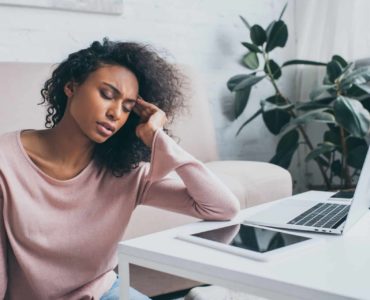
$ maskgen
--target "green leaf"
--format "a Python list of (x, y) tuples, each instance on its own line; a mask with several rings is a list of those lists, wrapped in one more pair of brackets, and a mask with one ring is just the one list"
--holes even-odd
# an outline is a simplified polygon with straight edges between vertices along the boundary
[(279, 66), (274, 60), (271, 59), (267, 61), (265, 65), (264, 70), (266, 74), (269, 74), (268, 66), (270, 70), (273, 78), (276, 79), (280, 78), (282, 74), (281, 70)]
[(296, 126), (305, 124), (313, 122), (324, 123), (330, 123), (335, 124), (335, 119), (333, 115), (333, 114), (326, 112), (328, 110), (325, 108), (321, 109), (310, 111), (298, 117), (293, 119), (290, 123), (285, 126), (282, 130), (283, 131), (292, 126)]
[(235, 118), (238, 118), (244, 110), (248, 102), (251, 90), (251, 88), (246, 88), (248, 89), (241, 90), (236, 92), (235, 96), (234, 107)]
[(255, 45), (259, 46), (264, 45), (262, 44), (266, 42), (266, 34), (263, 28), (259, 25), (253, 25), (250, 30), (250, 37), (252, 41)]
[(339, 96), (336, 100), (334, 104), (334, 111), (337, 122), (354, 136), (356, 137), (363, 138), (368, 134), (370, 126), (370, 114), (363, 106), (360, 101), (342, 96)]
[(317, 159), (320, 155), (330, 152), (334, 151), (336, 149), (336, 145), (329, 142), (325, 142), (321, 144), (320, 143), (318, 147), (313, 150), (306, 156), (305, 161), (307, 162), (313, 159)]
[(270, 161), (272, 163), (280, 166), (287, 169), (289, 166), (291, 162), (293, 156), (298, 147), (299, 134), (297, 130), (294, 129), (286, 133), (280, 140), (277, 146), (276, 153), (272, 158)]
[(355, 98), (364, 96), (370, 94), (370, 87), (364, 84), (352, 84), (350, 88), (346, 91), (346, 96), (351, 97), (355, 97)]
[(273, 27), (276, 22), (277, 21), (272, 21), (268, 26), (265, 31), (266, 33), (267, 38), (268, 40), (271, 34), (271, 31)]
[(250, 25), (247, 21), (243, 16), (239, 16), (242, 21), (249, 30), (251, 29), (251, 26)]
[(288, 152), (292, 145), (298, 143), (299, 138), (299, 134), (298, 130), (294, 129), (293, 129), (282, 136), (277, 146), (276, 151), (278, 153)]
[(350, 142), (347, 140), (348, 147), (349, 149), (348, 153), (347, 160), (348, 165), (356, 169), (362, 169), (365, 159), (367, 153), (369, 148), (365, 140), (361, 139), (360, 140), (362, 141), (356, 141), (359, 142), (357, 146), (351, 145), (353, 146), (349, 146)]
[(342, 71), (342, 73), (340, 77), (340, 79), (341, 79), (346, 76), (352, 72), (353, 72), (354, 66), (354, 64), (355, 63), (351, 62), (345, 66)]
[(322, 157), (320, 156), (316, 158), (316, 162), (317, 160), (319, 164), (326, 167), (329, 167), (329, 162), (325, 159)]
[(324, 142), (328, 142), (337, 145), (338, 147), (341, 146), (341, 139), (340, 132), (338, 127), (336, 127), (331, 129), (330, 129), (324, 133)]
[(370, 66), (366, 66), (354, 70), (346, 76), (345, 76), (341, 82), (341, 87), (345, 89), (350, 87), (350, 84), (363, 84), (369, 81), (370, 81)]
[[(268, 98), (264, 101), (261, 101), (261, 105), (263, 110), (263, 114), (262, 114), (264, 122), (269, 131), (275, 135), (277, 135), (286, 124), (289, 123), (291, 117), (289, 113), (284, 110), (289, 107), (285, 107), (286, 103), (284, 99), (281, 96), (275, 95)], [(280, 106), (284, 106), (283, 109), (277, 107), (271, 108), (268, 103)]]
[(308, 111), (325, 108), (326, 109), (330, 108), (331, 107), (325, 104), (318, 103), (318, 101), (311, 101), (309, 102), (298, 105), (295, 107), (297, 110), (304, 111)]
[(258, 53), (262, 53), (262, 51), (258, 48), (259, 47), (255, 45), (247, 42), (242, 42), (242, 45), (246, 47), (246, 48), (252, 52)]
[(323, 85), (319, 87), (315, 89), (314, 89), (311, 91), (309, 96), (311, 100), (314, 100), (325, 92), (329, 92), (329, 90), (335, 88), (335, 85)]
[(313, 61), (303, 60), (291, 60), (284, 62), (282, 65), (282, 67), (292, 65), (310, 65), (321, 66), (325, 66), (328, 64), (326, 63)]
[(341, 177), (342, 175), (342, 166), (340, 160), (334, 160), (331, 166), (331, 170), (335, 176)]
[(277, 47), (284, 47), (287, 41), (288, 37), (288, 30), (286, 24), (281, 20), (275, 22), (272, 26), (271, 30), (268, 35), (267, 38), (266, 52), (270, 52), (272, 50)]
[(338, 62), (343, 69), (347, 67), (348, 64), (341, 56), (337, 55), (333, 55), (332, 58), (332, 60), (334, 60)]
[[(342, 90), (342, 92), (346, 90), (351, 87), (351, 84), (349, 83), (343, 83), (343, 79), (350, 75), (353, 72), (354, 66), (353, 62), (352, 62), (348, 64), (343, 68), (342, 65), (341, 65), (342, 69), (341, 74), (338, 78), (339, 84), (338, 90)], [(339, 64), (342, 64), (345, 62), (339, 62)], [(364, 82), (358, 82), (360, 84)], [(327, 79), (328, 80), (329, 82), (329, 79)], [(328, 78), (328, 76), (326, 77)], [(357, 83), (357, 80), (356, 81)]]
[(337, 78), (342, 74), (342, 69), (340, 63), (335, 60), (333, 60), (328, 63), (326, 69), (327, 67), (327, 74), (330, 81), (330, 82), (334, 83)]
[(367, 84), (363, 84), (357, 85), (358, 84), (354, 85), (361, 89), (361, 90), (365, 93), (360, 96), (364, 96), (366, 92), (367, 95), (370, 95), (370, 86)]
[(278, 109), (279, 110), (283, 110), (287, 111), (294, 107), (294, 104), (290, 103), (284, 104), (276, 104), (263, 100), (261, 102), (261, 106), (263, 107), (263, 111), (265, 112)]
[(337, 98), (331, 97), (328, 97), (324, 98), (318, 99), (314, 101), (305, 102), (301, 104), (296, 104), (296, 107), (295, 107), (297, 110), (306, 111), (314, 110), (322, 108), (330, 108), (329, 104)]
[(238, 91), (250, 88), (257, 83), (262, 80), (266, 76), (257, 76), (251, 75), (253, 76), (249, 76), (241, 81), (234, 87), (233, 91)]
[(255, 114), (242, 124), (242, 126), (241, 126), (236, 134), (237, 135), (239, 134), (244, 127), (259, 115), (262, 113), (262, 108), (260, 108)]
[(365, 139), (361, 138), (353, 137), (354, 136), (349, 136), (348, 138), (347, 136), (346, 143), (349, 151), (360, 146), (364, 146), (367, 147), (367, 143)]
[(239, 74), (232, 77), (228, 80), (227, 85), (228, 88), (231, 92), (235, 90), (234, 89), (239, 83), (248, 78), (255, 76), (256, 72), (249, 74)]
[(259, 64), (259, 62), (257, 54), (254, 52), (249, 52), (244, 56), (242, 61), (245, 66), (249, 69), (254, 70), (258, 68)]
[(366, 98), (361, 100), (362, 105), (363, 105), (366, 110), (370, 111), (370, 95)]
[(356, 169), (362, 169), (366, 156), (368, 149), (368, 147), (359, 147), (354, 150), (348, 153), (348, 157), (347, 160), (348, 165)]
[(279, 20), (281, 20), (287, 7), (288, 4), (287, 1), (283, 8), (279, 18)]

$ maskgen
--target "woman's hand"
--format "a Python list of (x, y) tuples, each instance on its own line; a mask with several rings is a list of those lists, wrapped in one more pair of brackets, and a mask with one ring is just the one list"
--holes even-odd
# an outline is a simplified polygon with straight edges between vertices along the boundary
[(136, 128), (136, 135), (149, 147), (151, 147), (154, 138), (154, 134), (157, 129), (162, 129), (167, 122), (166, 114), (163, 111), (153, 104), (145, 101), (139, 97), (133, 109), (134, 112), (139, 115), (141, 119), (140, 124)]

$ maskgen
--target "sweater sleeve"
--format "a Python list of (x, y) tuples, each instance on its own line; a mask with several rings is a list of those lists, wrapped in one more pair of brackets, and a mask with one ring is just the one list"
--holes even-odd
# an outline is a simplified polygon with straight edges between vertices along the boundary
[(4, 299), (7, 287), (7, 283), (8, 279), (7, 274), (7, 251), (6, 247), (7, 243), (5, 229), (4, 225), (3, 208), (3, 196), (1, 188), (1, 183), (0, 185), (0, 299)]
[(202, 163), (193, 157), (179, 146), (162, 130), (157, 130), (153, 141), (150, 168), (148, 174), (146, 175), (144, 189), (139, 200), (139, 204), (147, 205), (185, 214), (202, 219), (209, 220), (227, 220), (232, 218), (236, 215), (240, 208), (239, 201), (231, 191)]

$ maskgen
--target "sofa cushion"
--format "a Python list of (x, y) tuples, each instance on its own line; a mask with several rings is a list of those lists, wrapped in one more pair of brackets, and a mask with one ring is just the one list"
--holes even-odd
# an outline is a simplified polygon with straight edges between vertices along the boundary
[(292, 194), (292, 181), (290, 173), (286, 170), (278, 166), (269, 163), (250, 161), (214, 161), (212, 162), (207, 162), (205, 165), (225, 183), (237, 197), (240, 200), (241, 208), (249, 207), (267, 202), (288, 196)]

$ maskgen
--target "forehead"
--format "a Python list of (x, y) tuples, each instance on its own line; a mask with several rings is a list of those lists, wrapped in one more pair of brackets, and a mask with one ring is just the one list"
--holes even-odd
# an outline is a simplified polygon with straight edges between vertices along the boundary
[(101, 67), (89, 75), (90, 76), (86, 79), (97, 83), (107, 82), (113, 85), (122, 92), (136, 91), (136, 94), (139, 86), (138, 81), (136, 77), (132, 71), (127, 68), (121, 66), (111, 65), (107, 65)]

